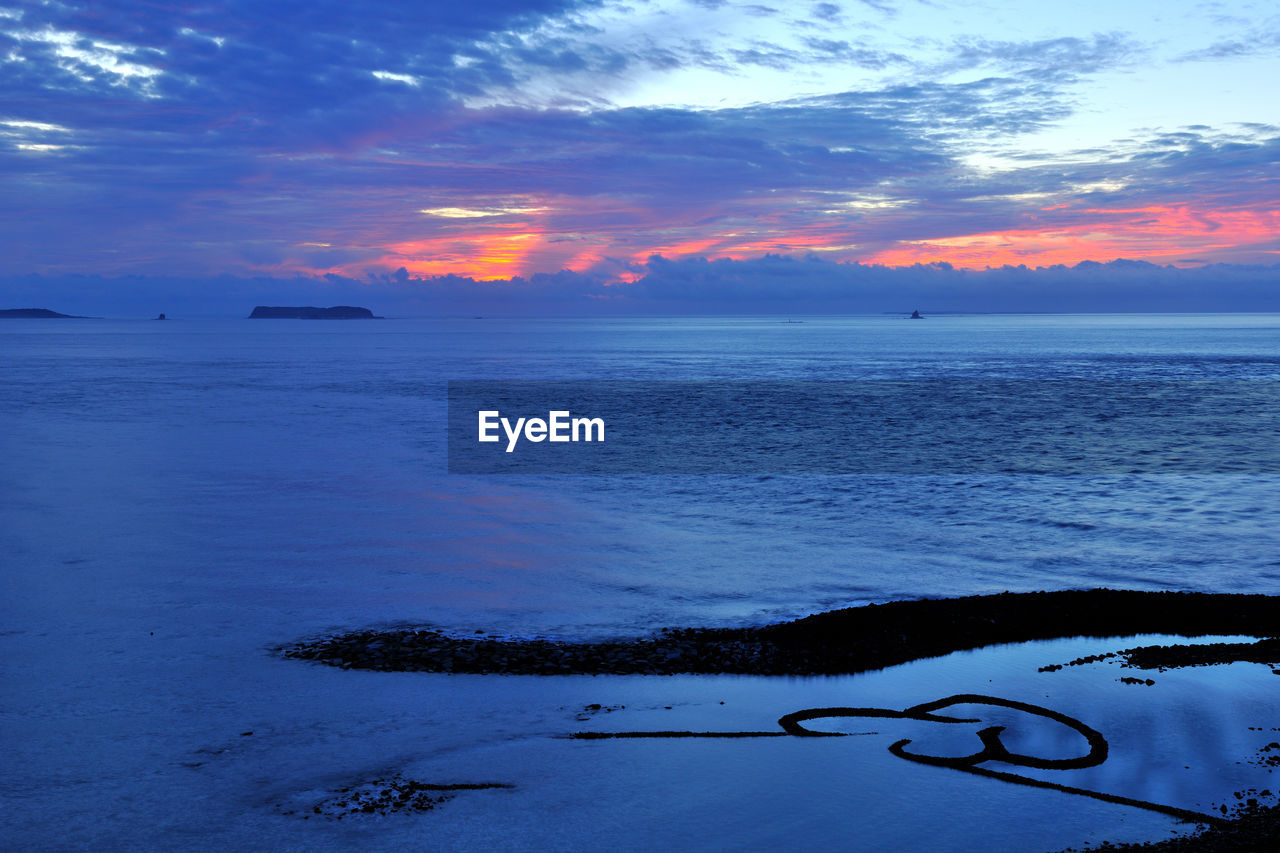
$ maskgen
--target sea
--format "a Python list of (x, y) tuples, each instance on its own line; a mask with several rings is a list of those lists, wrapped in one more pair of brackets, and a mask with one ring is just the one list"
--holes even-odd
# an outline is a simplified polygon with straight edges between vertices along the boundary
[[(766, 465), (720, 472), (450, 473), (448, 435), (450, 382), (704, 383), (923, 383), (930, 388), (1016, 382), (1075, 395), (1092, 383), (1197, 383), (1251, 391), (1269, 402), (1280, 378), (1280, 314), (1184, 315), (998, 315), (608, 318), (578, 319), (473, 318), (306, 321), (227, 318), (5, 320), (0, 330), (0, 726), (6, 771), (0, 778), (0, 834), (9, 849), (653, 849), (756, 849), (768, 839), (804, 839), (841, 849), (870, 849), (934, 824), (888, 818), (917, 812), (933, 790), (938, 826), (899, 849), (992, 849), (993, 820), (962, 817), (1014, 805), (946, 783), (920, 783), (911, 797), (856, 818), (870, 827), (853, 839), (848, 801), (812, 813), (815, 793), (778, 799), (764, 787), (704, 802), (731, 779), (782, 774), (791, 790), (809, 776), (798, 759), (681, 755), (678, 772), (631, 742), (616, 752), (559, 754), (581, 708), (627, 706), (640, 713), (723, 713), (715, 702), (793, 710), (815, 700), (834, 705), (851, 682), (828, 679), (493, 677), (345, 671), (278, 658), (277, 646), (355, 628), (420, 625), (460, 634), (577, 640), (646, 635), (663, 627), (760, 625), (873, 602), (1016, 591), (1105, 587), (1280, 594), (1280, 468), (1200, 465), (1124, 468), (932, 470), (928, 465), (848, 472), (793, 472)], [(461, 792), (429, 813), (339, 821), (306, 806), (352, 784), (416, 772), (438, 782), (504, 782), (516, 788)], [(1055, 850), (1082, 841), (1169, 831), (1124, 817), (1062, 816), (1051, 791), (1017, 790), (1044, 819), (1017, 819), (997, 849)], [(653, 774), (690, 778), (720, 767), (696, 802)], [(1243, 397), (1238, 417), (1274, 427)]]

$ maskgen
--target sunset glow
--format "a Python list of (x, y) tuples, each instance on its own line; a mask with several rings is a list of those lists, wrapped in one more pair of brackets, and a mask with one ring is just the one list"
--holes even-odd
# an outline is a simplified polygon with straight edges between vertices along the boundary
[(916, 263), (948, 262), (957, 267), (976, 269), (1009, 265), (1048, 266), (1058, 264), (1073, 265), (1085, 260), (1143, 259), (1183, 265), (1182, 257), (1214, 255), (1224, 250), (1260, 244), (1280, 233), (1280, 210), (1206, 211), (1183, 206), (1157, 206), (1115, 210), (1092, 209), (1079, 211), (1080, 224), (1042, 230), (1011, 230), (998, 233), (974, 234), (902, 243), (864, 260), (896, 267)]

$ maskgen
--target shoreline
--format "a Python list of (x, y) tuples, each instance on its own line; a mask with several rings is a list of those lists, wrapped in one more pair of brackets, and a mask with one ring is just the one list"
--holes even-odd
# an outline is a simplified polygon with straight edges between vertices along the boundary
[[(1146, 634), (1194, 636), (1244, 634), (1266, 639), (1280, 635), (1280, 596), (1242, 594), (1094, 589), (909, 600), (836, 610), (767, 626), (739, 628), (665, 628), (648, 637), (588, 642), (458, 636), (432, 628), (408, 627), (356, 630), (277, 647), (281, 656), (346, 668), (452, 673), (542, 675), (569, 674), (652, 674), (836, 675), (869, 671), (931, 657), (993, 645), (1070, 637), (1118, 637)], [(1272, 643), (1254, 656), (1280, 655)]]

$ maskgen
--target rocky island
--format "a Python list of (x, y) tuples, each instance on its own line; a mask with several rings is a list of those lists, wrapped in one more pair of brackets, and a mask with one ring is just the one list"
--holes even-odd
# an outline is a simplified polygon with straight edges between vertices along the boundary
[(335, 306), (324, 308), (308, 306), (298, 307), (268, 306), (255, 306), (248, 319), (383, 319), (374, 315), (368, 308), (352, 306)]
[(83, 319), (75, 315), (68, 315), (42, 308), (22, 308), (20, 309), (0, 309), (0, 318), (52, 318)]

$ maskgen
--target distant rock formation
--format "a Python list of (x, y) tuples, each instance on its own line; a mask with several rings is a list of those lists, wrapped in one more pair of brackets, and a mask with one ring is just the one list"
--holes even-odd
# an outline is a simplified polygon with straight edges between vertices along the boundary
[(0, 318), (68, 318), (79, 319), (83, 318), (75, 315), (66, 315), (48, 309), (38, 308), (25, 308), (21, 309), (0, 309)]
[(166, 316), (165, 313), (161, 313), (155, 318), (158, 320), (166, 320)]
[(248, 317), (252, 319), (383, 319), (374, 315), (368, 308), (351, 306), (335, 306), (327, 308), (311, 307), (256, 306)]
[(913, 310), (913, 311), (909, 319), (923, 319), (918, 310)]

